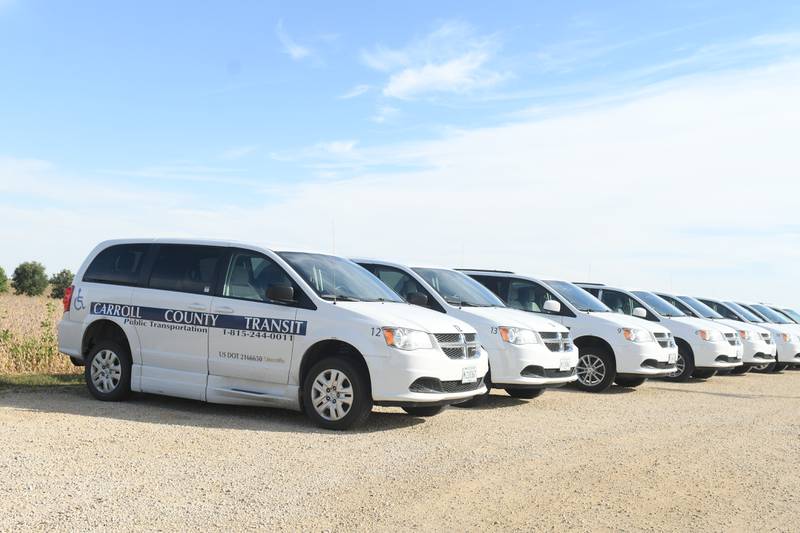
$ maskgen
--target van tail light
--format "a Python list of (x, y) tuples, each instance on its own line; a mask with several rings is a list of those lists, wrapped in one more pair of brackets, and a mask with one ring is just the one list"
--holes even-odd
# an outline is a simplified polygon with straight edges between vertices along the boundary
[(71, 300), (73, 294), (74, 286), (70, 286), (65, 289), (63, 300), (63, 310), (65, 313), (69, 311), (71, 306)]

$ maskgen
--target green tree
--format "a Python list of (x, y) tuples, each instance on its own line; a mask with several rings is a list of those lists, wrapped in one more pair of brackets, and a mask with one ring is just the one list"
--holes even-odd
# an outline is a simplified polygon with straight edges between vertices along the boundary
[(4, 293), (7, 292), (8, 288), (8, 280), (4, 270), (1, 266), (0, 268), (0, 293)]
[(67, 269), (64, 269), (51, 277), (49, 282), (51, 286), (51, 298), (63, 299), (66, 290), (72, 283), (74, 276), (72, 272)]
[(17, 294), (23, 294), (31, 296), (35, 296), (43, 294), (48, 284), (48, 280), (45, 271), (45, 267), (40, 263), (33, 261), (20, 264), (15, 270), (12, 277), (12, 286)]

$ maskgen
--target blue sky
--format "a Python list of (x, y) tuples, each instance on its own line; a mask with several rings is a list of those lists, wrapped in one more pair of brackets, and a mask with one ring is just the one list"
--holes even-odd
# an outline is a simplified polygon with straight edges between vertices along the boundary
[[(797, 61), (800, 57), (800, 5), (792, 2), (405, 2), (398, 4), (270, 2), (55, 2), (0, 0), (0, 218), (4, 247), (0, 261), (7, 271), (22, 259), (42, 259), (51, 270), (76, 267), (91, 245), (103, 238), (149, 234), (251, 239), (337, 251), (446, 264), (476, 262), (565, 277), (599, 276), (616, 283), (701, 290), (697, 277), (717, 273), (711, 292), (742, 291), (741, 297), (787, 299), (800, 305), (800, 289), (783, 290), (792, 273), (769, 259), (765, 241), (796, 244), (800, 235), (792, 204), (782, 205), (799, 188), (788, 167), (797, 164), (790, 141), (796, 122)], [(733, 189), (776, 199), (778, 206), (749, 206), (753, 199), (723, 192), (713, 207), (697, 199), (691, 188), (714, 197), (716, 191)], [(551, 240), (572, 245), (559, 260), (536, 251)], [(736, 241), (759, 242), (754, 250), (729, 252)], [(443, 204), (474, 215), (436, 215)], [(708, 252), (709, 247), (732, 253), (733, 262)], [(765, 214), (754, 229), (748, 208)], [(794, 251), (779, 250), (785, 261), (795, 260)], [(628, 274), (618, 264), (627, 262), (637, 268)], [(414, 246), (393, 246), (394, 239)], [(766, 271), (771, 281), (756, 280)]]

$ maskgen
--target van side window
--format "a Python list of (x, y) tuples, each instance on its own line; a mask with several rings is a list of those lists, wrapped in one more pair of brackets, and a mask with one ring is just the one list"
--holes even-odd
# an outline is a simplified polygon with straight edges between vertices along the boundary
[(510, 284), (508, 291), (508, 305), (514, 308), (532, 312), (543, 313), (549, 313), (543, 310), (544, 303), (548, 300), (558, 300), (555, 296), (542, 286), (533, 282), (525, 280), (513, 279)]
[(303, 292), (282, 267), (269, 258), (257, 252), (243, 250), (232, 253), (221, 295), (225, 297), (269, 303), (277, 303), (267, 298), (267, 292), (271, 286), (280, 285), (293, 287), (296, 302), (304, 296)]
[(138, 284), (141, 271), (145, 256), (149, 247), (149, 244), (123, 244), (109, 247), (99, 253), (91, 263), (84, 274), (83, 281), (88, 282), (127, 285), (134, 285)]
[(601, 296), (601, 301), (607, 305), (613, 312), (629, 315), (633, 315), (633, 309), (637, 307), (641, 307), (634, 299), (627, 295), (616, 291), (604, 289), (603, 288)]
[(211, 295), (214, 289), (215, 276), (218, 264), (223, 253), (221, 248), (209, 246), (191, 245), (160, 245), (150, 276), (149, 287), (155, 289)]
[(472, 277), (486, 287), (498, 297), (505, 302), (508, 303), (508, 295), (509, 281), (507, 278), (503, 278), (491, 276), (473, 275)]

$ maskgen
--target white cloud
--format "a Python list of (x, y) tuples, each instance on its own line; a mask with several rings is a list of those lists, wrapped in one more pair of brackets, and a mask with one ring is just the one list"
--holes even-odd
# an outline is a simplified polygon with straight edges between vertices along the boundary
[[(163, 198), (157, 189), (120, 191), (136, 199), (82, 200), (98, 188), (68, 180), (40, 188), (71, 191), (61, 201), (15, 203), (13, 194), (0, 194), (0, 242), (4, 242), (3, 266), (8, 268), (25, 259), (39, 259), (52, 268), (75, 267), (94, 242), (104, 238), (137, 235), (231, 238), (261, 242), (265, 236), (278, 236), (273, 245), (329, 250), (331, 220), (336, 224), (336, 251), (341, 254), (383, 257), (407, 262), (508, 269), (538, 275), (755, 300), (800, 306), (800, 287), (796, 284), (800, 231), (796, 217), (800, 186), (796, 173), (800, 160), (796, 144), (800, 110), (796, 102), (800, 79), (800, 63), (789, 62), (769, 67), (683, 79), (627, 102), (569, 111), (555, 117), (450, 133), (438, 140), (372, 147), (345, 140), (318, 144), (299, 165), (312, 165), (325, 180), (283, 184), (280, 196), (267, 195), (259, 202), (249, 195), (236, 201)], [(36, 184), (41, 175), (22, 164), (0, 167), (0, 185), (41, 195)], [(57, 170), (43, 165), (47, 174)]]
[(232, 147), (222, 152), (220, 158), (224, 160), (233, 160), (240, 159), (247, 156), (252, 154), (258, 150), (258, 147), (253, 145), (244, 145), (242, 146)]
[(384, 106), (379, 106), (375, 114), (371, 118), (371, 120), (377, 123), (381, 124), (391, 120), (400, 114), (400, 110), (394, 107), (383, 105)]
[(451, 21), (443, 24), (429, 34), (413, 41), (403, 48), (393, 49), (378, 45), (372, 50), (362, 51), (362, 61), (373, 69), (390, 75), (382, 92), (385, 96), (403, 99), (411, 99), (426, 95), (447, 93), (462, 94), (493, 86), (509, 75), (491, 70), (488, 65), (498, 47), (495, 36), (478, 36), (470, 26), (464, 23)]
[(355, 86), (340, 96), (339, 98), (344, 99), (348, 99), (357, 97), (363, 95), (371, 89), (370, 85), (364, 84), (360, 84)]
[(282, 19), (278, 21), (276, 28), (276, 34), (284, 49), (284, 52), (290, 56), (294, 60), (301, 60), (311, 55), (311, 49), (295, 42), (284, 28)]

